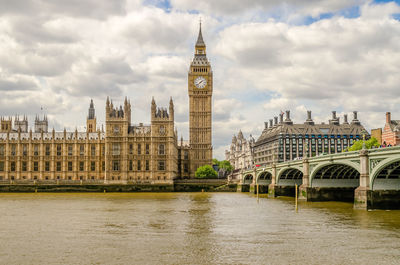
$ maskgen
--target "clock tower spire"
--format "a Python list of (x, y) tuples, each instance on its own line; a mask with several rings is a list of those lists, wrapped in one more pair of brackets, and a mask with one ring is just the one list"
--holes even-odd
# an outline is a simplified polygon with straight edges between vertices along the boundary
[(188, 75), (189, 112), (189, 126), (190, 148), (190, 173), (192, 178), (197, 168), (204, 165), (212, 165), (212, 103), (213, 81), (213, 75), (210, 63), (207, 58), (206, 53), (206, 46), (202, 34), (201, 21), (200, 23), (199, 34), (195, 46), (195, 52), (194, 57), (191, 63)]

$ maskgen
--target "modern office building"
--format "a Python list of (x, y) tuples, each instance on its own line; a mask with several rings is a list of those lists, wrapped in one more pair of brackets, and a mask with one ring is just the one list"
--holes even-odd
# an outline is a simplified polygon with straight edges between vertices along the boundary
[(344, 115), (344, 119), (342, 123), (334, 110), (332, 113), (332, 119), (327, 123), (316, 124), (312, 119), (311, 115), (311, 111), (308, 111), (305, 123), (294, 124), (290, 117), (290, 111), (286, 111), (286, 118), (282, 112), (279, 116), (269, 120), (269, 123), (265, 121), (265, 127), (261, 135), (254, 144), (254, 157), (256, 165), (270, 165), (273, 163), (283, 162), (292, 160), (301, 159), (305, 156), (314, 156), (341, 152), (352, 145), (356, 140), (361, 139), (364, 132), (368, 138), (367, 132), (358, 119), (356, 110), (353, 114), (353, 120), (349, 123), (347, 115)]

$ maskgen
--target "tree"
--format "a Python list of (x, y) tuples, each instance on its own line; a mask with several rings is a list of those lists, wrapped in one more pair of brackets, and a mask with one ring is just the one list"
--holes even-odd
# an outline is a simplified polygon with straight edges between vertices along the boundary
[[(365, 140), (365, 145), (367, 149), (370, 149), (374, 147), (378, 147), (380, 146), (376, 138), (372, 137), (372, 138), (366, 141)], [(364, 141), (363, 140), (359, 140), (355, 142), (351, 147), (346, 150), (350, 151), (357, 151), (362, 149)]]
[(219, 165), (219, 168), (225, 170), (227, 172), (231, 172), (233, 170), (233, 166), (231, 165), (229, 161), (225, 160), (221, 161), (220, 161), (218, 165)]
[(213, 179), (218, 177), (218, 175), (216, 171), (209, 165), (205, 165), (200, 167), (196, 170), (195, 175), (196, 178), (207, 179)]
[(220, 161), (214, 158), (212, 161), (213, 161), (213, 165), (217, 165), (219, 169), (222, 169), (227, 172), (231, 172), (233, 170), (233, 166), (231, 165), (229, 161), (226, 160)]

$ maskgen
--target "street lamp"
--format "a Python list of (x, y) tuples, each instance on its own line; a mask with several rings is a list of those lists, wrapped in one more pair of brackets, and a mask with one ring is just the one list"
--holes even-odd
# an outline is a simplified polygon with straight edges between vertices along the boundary
[(365, 142), (367, 133), (365, 129), (363, 129), (361, 133), (363, 140), (363, 142), (362, 149), (366, 149), (366, 145)]

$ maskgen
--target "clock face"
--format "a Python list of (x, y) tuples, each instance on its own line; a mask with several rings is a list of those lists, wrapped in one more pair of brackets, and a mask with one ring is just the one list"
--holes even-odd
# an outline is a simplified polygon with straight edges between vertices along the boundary
[(195, 86), (198, 88), (204, 88), (206, 86), (207, 82), (205, 78), (200, 76), (201, 77), (197, 77), (194, 81)]

